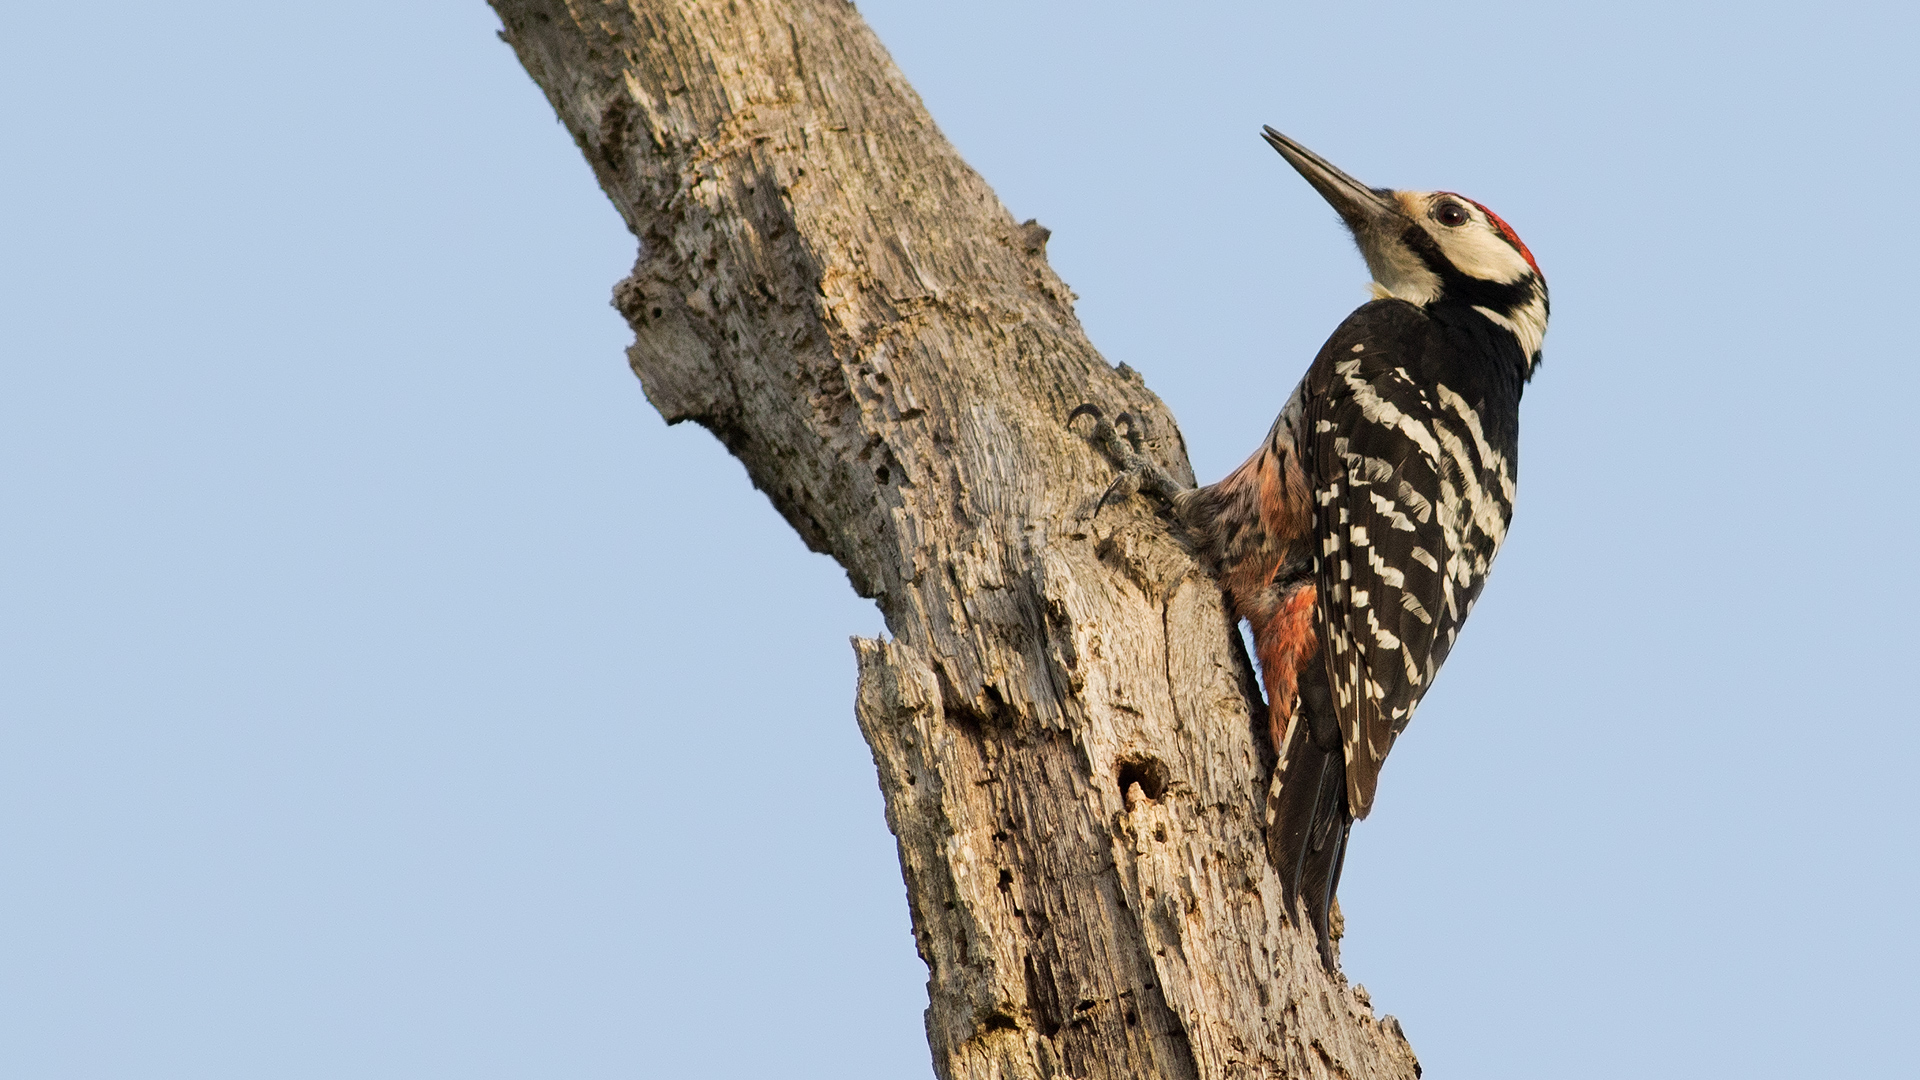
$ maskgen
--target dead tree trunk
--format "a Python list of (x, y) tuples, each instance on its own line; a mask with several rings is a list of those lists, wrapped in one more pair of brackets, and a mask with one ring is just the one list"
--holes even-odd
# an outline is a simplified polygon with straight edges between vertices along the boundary
[(812, 549), (831, 554), (884, 613), (893, 641), (855, 641), (861, 672), (857, 706), (900, 851), (920, 953), (930, 969), (927, 1028), (942, 1078), (1413, 1077), (1419, 1070), (1395, 1022), (1375, 1019), (1364, 994), (1323, 972), (1311, 937), (1286, 922), (1262, 840), (1272, 752), (1261, 733), (1259, 696), (1214, 584), (1140, 506), (1087, 517), (1111, 470), (1063, 421), (1083, 401), (1150, 418), (1156, 455), (1176, 475), (1191, 475), (1166, 409), (1130, 370), (1109, 368), (1083, 336), (1066, 287), (1044, 261), (1045, 229), (1017, 223), (948, 143), (852, 5), (834, 0), (493, 0), (508, 41), (567, 126), (642, 246), (633, 273), (613, 293), (636, 335), (629, 360), (668, 422), (695, 421), (718, 435)]

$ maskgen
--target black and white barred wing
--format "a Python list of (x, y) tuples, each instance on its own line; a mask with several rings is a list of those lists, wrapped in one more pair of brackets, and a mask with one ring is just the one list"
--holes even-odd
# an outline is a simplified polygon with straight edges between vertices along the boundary
[[(1350, 813), (1361, 819), (1370, 809), (1381, 765), (1444, 660), (1484, 580), (1511, 511), (1511, 481), (1498, 498), (1486, 490), (1491, 453), (1464, 403), (1443, 386), (1417, 386), (1390, 350), (1348, 346), (1335, 356), (1309, 409), (1318, 589), (1317, 624), (1345, 749)], [(1511, 475), (1502, 461), (1494, 472)]]

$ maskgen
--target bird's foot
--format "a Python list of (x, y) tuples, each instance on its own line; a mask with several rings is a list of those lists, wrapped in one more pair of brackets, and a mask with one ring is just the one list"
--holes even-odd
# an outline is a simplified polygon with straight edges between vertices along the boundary
[(1109, 421), (1100, 408), (1091, 404), (1084, 404), (1071, 411), (1066, 422), (1070, 426), (1081, 416), (1091, 416), (1095, 422), (1089, 440), (1119, 469), (1115, 479), (1094, 506), (1092, 513), (1109, 504), (1122, 502), (1137, 493), (1146, 495), (1163, 505), (1169, 505), (1186, 488), (1145, 455), (1146, 426), (1143, 420), (1129, 413), (1122, 412)]

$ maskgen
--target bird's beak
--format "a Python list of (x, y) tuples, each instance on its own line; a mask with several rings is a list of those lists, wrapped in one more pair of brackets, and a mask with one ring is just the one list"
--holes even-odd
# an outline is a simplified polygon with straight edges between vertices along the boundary
[(1371, 232), (1390, 222), (1403, 219), (1402, 212), (1388, 191), (1371, 189), (1326, 161), (1318, 155), (1267, 125), (1263, 130), (1264, 139), (1277, 151), (1330, 203), (1356, 235)]

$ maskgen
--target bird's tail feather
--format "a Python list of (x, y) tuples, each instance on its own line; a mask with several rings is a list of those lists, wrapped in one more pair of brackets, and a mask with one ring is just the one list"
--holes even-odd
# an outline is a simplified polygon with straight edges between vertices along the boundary
[(1297, 917), (1301, 903), (1315, 932), (1322, 958), (1329, 970), (1334, 968), (1330, 919), (1352, 821), (1347, 801), (1345, 756), (1337, 743), (1330, 751), (1318, 745), (1304, 709), (1291, 719), (1285, 732), (1269, 799), (1268, 853), (1282, 880), (1283, 899), (1289, 918)]

